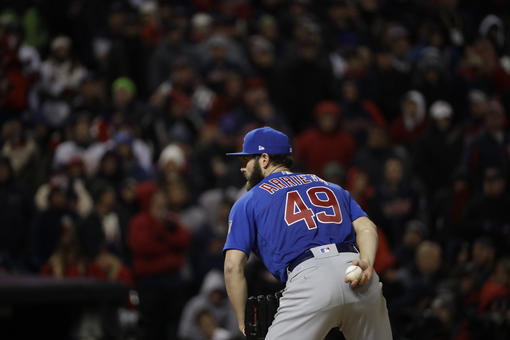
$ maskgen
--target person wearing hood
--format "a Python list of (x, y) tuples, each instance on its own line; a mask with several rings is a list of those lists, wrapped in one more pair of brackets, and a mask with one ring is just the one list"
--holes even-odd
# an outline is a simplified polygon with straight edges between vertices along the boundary
[(426, 105), (424, 97), (420, 92), (414, 90), (408, 92), (404, 97), (401, 107), (401, 114), (391, 123), (390, 132), (391, 139), (394, 143), (398, 143), (407, 146), (411, 144), (422, 134), (426, 127), (427, 123), (425, 114), (426, 112)]
[(493, 14), (488, 14), (481, 22), (479, 28), (479, 32), (480, 36), (486, 38), (490, 41), (498, 55), (501, 56), (505, 51), (505, 31), (504, 27), (503, 22), (499, 17)]
[(477, 89), (472, 89), (466, 96), (467, 107), (468, 115), (460, 122), (461, 126), (463, 137), (465, 143), (469, 143), (472, 139), (475, 136), (482, 131), (484, 127), (484, 123), (485, 115), (487, 111), (488, 107), (489, 99), (486, 93), (481, 90)]
[(223, 276), (221, 272), (214, 269), (209, 272), (205, 277), (199, 294), (189, 300), (185, 307), (180, 321), (178, 334), (180, 338), (188, 340), (205, 340), (205, 338), (201, 333), (198, 328), (195, 321), (201, 311), (205, 310), (209, 311), (216, 320), (219, 326), (233, 334), (238, 332), (237, 322), (235, 314), (227, 298), (225, 284)]
[(450, 81), (447, 70), (451, 62), (449, 62), (447, 53), (438, 47), (429, 46), (422, 49), (420, 53), (420, 57), (417, 61), (412, 83), (414, 88), (420, 92), (425, 97), (425, 102), (430, 103), (439, 100), (445, 100), (451, 98), (455, 94), (455, 90)]
[(433, 198), (435, 193), (440, 189), (448, 186), (449, 182), (453, 175), (453, 171), (460, 160), (460, 156), (462, 149), (462, 138), (460, 129), (453, 126), (454, 112), (452, 106), (447, 101), (437, 101), (432, 104), (429, 112), (431, 118), (430, 125), (423, 135), (417, 141), (413, 152), (414, 160), (414, 170), (423, 182), (425, 190), (429, 199)]

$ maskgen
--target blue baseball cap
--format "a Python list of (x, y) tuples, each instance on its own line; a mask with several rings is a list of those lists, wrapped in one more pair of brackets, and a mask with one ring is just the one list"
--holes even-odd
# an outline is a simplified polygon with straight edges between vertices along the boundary
[(232, 156), (253, 155), (265, 153), (270, 154), (292, 154), (292, 148), (288, 136), (281, 132), (269, 127), (264, 127), (262, 128), (254, 129), (247, 133), (244, 138), (243, 151), (235, 153), (228, 153), (225, 155)]

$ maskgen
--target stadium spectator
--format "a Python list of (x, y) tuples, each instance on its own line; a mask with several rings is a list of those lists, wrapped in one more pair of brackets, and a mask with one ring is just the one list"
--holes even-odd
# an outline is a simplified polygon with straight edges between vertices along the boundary
[(504, 171), (508, 171), (508, 165), (510, 161), (510, 151), (508, 150), (509, 136), (505, 128), (506, 120), (504, 109), (498, 101), (494, 100), (488, 103), (487, 111), (485, 115), (484, 124), (484, 129), (472, 138), (471, 142), (465, 146), (462, 165), (467, 168), (476, 186), (479, 186), (484, 175), (485, 169), (489, 167), (499, 167)]
[(33, 205), (30, 200), (28, 193), (16, 182), (15, 177), (8, 158), (0, 154), (0, 271), (14, 271), (22, 269), (26, 264), (29, 255), (28, 250), (29, 229), (33, 211)]
[(200, 333), (205, 339), (216, 340), (227, 340), (231, 338), (230, 332), (218, 326), (218, 323), (212, 314), (212, 313), (207, 310), (204, 310), (198, 313), (195, 321)]
[(178, 26), (173, 20), (169, 21), (163, 21), (163, 35), (158, 46), (150, 58), (148, 74), (149, 91), (154, 91), (159, 85), (165, 81), (170, 74), (171, 67), (179, 57), (189, 60), (194, 60), (191, 48), (184, 40), (184, 35), (183, 28)]
[(371, 205), (369, 206), (369, 210), (373, 209), (375, 218), (378, 224), (387, 236), (392, 247), (396, 246), (400, 243), (405, 230), (405, 226), (406, 222), (419, 217), (419, 213), (424, 203), (422, 195), (416, 188), (412, 180), (408, 175), (403, 163), (398, 157), (392, 156), (386, 160), (384, 170), (384, 180), (376, 190), (376, 195)]
[(63, 231), (74, 228), (78, 220), (78, 216), (71, 206), (68, 202), (68, 198), (63, 187), (55, 184), (50, 190), (47, 196), (47, 209), (43, 210), (39, 210), (34, 218), (33, 223), (31, 227), (30, 244), (31, 265), (38, 271), (43, 264), (47, 261), (57, 248)]
[(73, 123), (69, 125), (69, 138), (58, 145), (55, 150), (53, 161), (53, 169), (62, 169), (68, 166), (69, 162), (78, 159), (83, 160), (88, 176), (94, 171), (96, 164), (96, 160), (102, 149), (99, 143), (96, 144), (91, 134), (90, 117), (86, 114), (80, 114), (73, 118)]
[(217, 270), (211, 270), (205, 277), (199, 294), (189, 300), (184, 308), (181, 320), (179, 326), (179, 333), (180, 338), (190, 340), (201, 340), (208, 339), (203, 333), (203, 328), (196, 322), (202, 311), (205, 310), (211, 314), (221, 328), (233, 334), (238, 334), (238, 330), (237, 323), (233, 309), (229, 303), (226, 294), (226, 290), (224, 280), (222, 274)]
[(358, 145), (365, 145), (368, 133), (372, 126), (384, 127), (386, 123), (385, 119), (377, 106), (371, 101), (363, 97), (360, 91), (359, 86), (354, 80), (345, 80), (341, 87), (341, 97), (340, 106), (343, 113), (343, 118), (344, 130), (354, 136)]
[(226, 230), (228, 227), (228, 215), (233, 202), (228, 198), (228, 194), (222, 193), (216, 204), (210, 198), (214, 193), (209, 192), (209, 198), (203, 197), (202, 200), (208, 202), (200, 204), (206, 212), (209, 207), (206, 219), (195, 231), (192, 235), (192, 241), (190, 251), (190, 261), (195, 279), (200, 282), (207, 273), (213, 269), (222, 270), (224, 261), (222, 247), (226, 238)]
[(38, 185), (42, 179), (40, 168), (43, 166), (43, 160), (39, 153), (39, 148), (31, 134), (23, 130), (23, 126), (21, 122), (17, 120), (8, 121), (2, 126), (1, 137), (3, 144), (1, 148), (1, 153), (8, 158), (12, 167), (13, 175), (28, 188)]
[(113, 187), (107, 183), (102, 183), (98, 182), (92, 189), (93, 197), (95, 204), (94, 208), (91, 213), (78, 223), (76, 232), (81, 244), (81, 250), (83, 255), (90, 259), (95, 259), (100, 253), (107, 252), (114, 254), (119, 257), (123, 258), (127, 246), (125, 242), (127, 232), (120, 223), (119, 217), (115, 210), (116, 202), (116, 193)]
[[(445, 187), (448, 183), (453, 174), (455, 167), (459, 162), (462, 148), (461, 132), (453, 124), (453, 110), (450, 104), (443, 101), (436, 101), (431, 105), (430, 112), (430, 125), (421, 137), (417, 141), (413, 149), (414, 159), (414, 172), (422, 181), (426, 191), (427, 197), (430, 201), (439, 188)], [(429, 164), (434, 164), (433, 168)]]
[(400, 115), (391, 123), (391, 138), (394, 143), (397, 143), (409, 148), (411, 144), (419, 138), (423, 133), (427, 125), (426, 108), (426, 104), (425, 99), (420, 92), (414, 90), (406, 93), (402, 101)]
[(474, 195), (466, 208), (463, 223), (465, 231), (462, 235), (466, 238), (471, 239), (485, 235), (490, 237), (498, 242), (498, 248), (509, 241), (510, 233), (510, 218), (506, 210), (510, 201), (510, 197), (506, 188), (506, 175), (500, 168), (487, 168), (484, 173), (484, 177), (483, 181), (481, 194)]
[(71, 39), (66, 36), (59, 36), (54, 38), (51, 44), (51, 55), (43, 63), (41, 67), (40, 92), (39, 96), (41, 108), (46, 122), (53, 127), (59, 127), (63, 125), (66, 119), (70, 118), (71, 112), (70, 103), (76, 96), (80, 86), (86, 75), (87, 71), (77, 60), (73, 59), (71, 52), (72, 44)]
[[(423, 313), (426, 301), (435, 295), (437, 284), (441, 277), (442, 249), (440, 245), (434, 242), (428, 241), (424, 241), (416, 248), (414, 267), (401, 270), (393, 283), (400, 287), (396, 292), (396, 296), (392, 296), (389, 309), (393, 327), (396, 330), (397, 336), (402, 336), (401, 332), (406, 330), (404, 325), (415, 317)], [(411, 311), (415, 314), (410, 313)]]
[(66, 173), (64, 168), (64, 170), (55, 170), (47, 182), (42, 184), (35, 193), (34, 198), (36, 208), (40, 211), (47, 210), (51, 206), (49, 198), (54, 188), (57, 188), (63, 192), (66, 198), (65, 207), (70, 209), (81, 216), (86, 216), (91, 210), (93, 206), (93, 201), (87, 189), (83, 180), (78, 178), (74, 179), (70, 178)]
[[(316, 122), (316, 126), (305, 130), (296, 137), (294, 149), (296, 161), (301, 163), (305, 168), (314, 173), (321, 175), (326, 164), (332, 162), (336, 162), (345, 167), (349, 165), (356, 150), (356, 143), (353, 137), (343, 129), (343, 116), (340, 108), (335, 102), (329, 101), (318, 102), (314, 109), (314, 114)], [(342, 144), (341, 148), (337, 147)]]
[(295, 37), (284, 60), (282, 60), (279, 70), (278, 102), (291, 128), (296, 132), (300, 132), (311, 124), (313, 120), (310, 114), (318, 101), (333, 98), (333, 87), (332, 66), (326, 55), (321, 50), (321, 44), (320, 27), (314, 21), (307, 19), (295, 23)]
[(385, 161), (391, 156), (398, 155), (402, 157), (406, 157), (389, 141), (389, 137), (386, 129), (377, 126), (373, 126), (368, 133), (367, 143), (357, 151), (353, 161), (353, 165), (360, 168), (368, 174), (371, 183), (376, 186), (380, 184), (383, 178)]
[(155, 183), (148, 182), (138, 185), (138, 195), (142, 211), (131, 220), (128, 235), (128, 244), (132, 250), (133, 271), (140, 294), (140, 309), (142, 320), (142, 329), (145, 339), (175, 338), (177, 330), (176, 320), (180, 317), (182, 305), (186, 296), (185, 292), (184, 278), (181, 272), (185, 262), (185, 251), (189, 248), (190, 236), (188, 231), (182, 227), (179, 221), (169, 215), (167, 207), (167, 198), (163, 192), (157, 191)]
[(463, 136), (468, 143), (471, 139), (471, 138), (480, 132), (483, 128), (483, 123), (485, 116), (487, 108), (488, 101), (487, 96), (484, 92), (480, 90), (474, 89), (469, 92), (467, 97), (468, 103), (468, 108), (469, 116), (464, 118), (464, 122), (462, 124)]

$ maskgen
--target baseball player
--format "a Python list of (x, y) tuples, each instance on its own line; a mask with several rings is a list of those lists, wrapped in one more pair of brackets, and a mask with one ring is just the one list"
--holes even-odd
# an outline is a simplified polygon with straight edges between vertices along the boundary
[[(339, 327), (347, 340), (362, 339), (388, 340), (392, 338), (386, 305), (378, 277), (373, 268), (374, 259), (377, 247), (377, 235), (375, 226), (346, 190), (335, 184), (327, 182), (315, 175), (290, 172), (292, 150), (289, 139), (285, 134), (269, 127), (251, 130), (245, 137), (242, 152), (226, 154), (245, 158), (241, 170), (247, 181), (248, 192), (233, 205), (229, 218), (229, 231), (224, 249), (225, 255), (224, 272), (228, 295), (236, 313), (240, 330), (244, 332), (244, 316), (247, 297), (247, 285), (244, 273), (244, 267), (251, 250), (262, 260), (269, 271), (286, 284), (275, 318), (267, 333), (266, 340), (301, 339), (306, 340), (323, 339), (332, 328)], [(362, 267), (362, 275), (353, 281), (345, 279), (345, 269), (352, 264)]]

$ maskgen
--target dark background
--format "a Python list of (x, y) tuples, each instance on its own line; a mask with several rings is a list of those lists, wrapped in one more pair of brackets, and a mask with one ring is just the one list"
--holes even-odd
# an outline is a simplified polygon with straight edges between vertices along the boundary
[[(510, 328), (510, 216), (509, 175), (510, 145), (508, 124), (510, 77), (509, 33), (510, 7), (503, 1), (309, 0), (81, 1), (5, 1), (0, 6), (0, 283), (0, 319), (2, 338), (22, 338), (40, 334), (62, 338), (104, 338), (175, 339), (185, 304), (202, 316), (187, 325), (197, 334), (212, 334), (209, 329), (224, 328), (236, 337), (236, 329), (228, 324), (229, 307), (221, 287), (214, 288), (218, 296), (200, 290), (208, 271), (223, 268), (222, 252), (230, 206), (243, 193), (239, 160), (225, 158), (225, 152), (239, 151), (245, 131), (267, 125), (285, 132), (293, 139), (296, 171), (311, 171), (348, 189), (379, 227), (379, 251), (375, 266), (383, 282), (395, 339), (505, 339)], [(272, 293), (281, 287), (256, 259), (247, 268), (251, 295)], [(98, 292), (89, 298), (83, 290)], [(88, 285), (72, 283), (84, 279)]]

